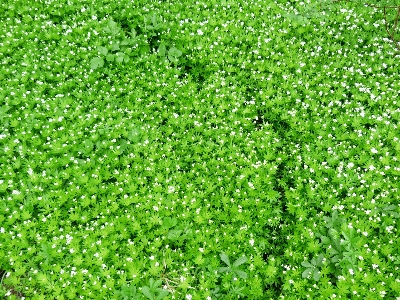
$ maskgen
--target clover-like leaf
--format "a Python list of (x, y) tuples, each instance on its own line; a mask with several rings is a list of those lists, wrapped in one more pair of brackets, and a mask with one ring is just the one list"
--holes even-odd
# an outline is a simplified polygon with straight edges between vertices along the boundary
[(169, 49), (168, 54), (168, 59), (172, 62), (177, 62), (178, 60), (178, 56), (179, 58), (182, 54), (182, 52), (176, 48), (174, 47), (173, 47)]
[(97, 48), (98, 52), (104, 55), (105, 56), (107, 55), (108, 51), (108, 49), (107, 48), (102, 46), (98, 46)]
[(178, 49), (175, 47), (173, 47), (169, 49), (168, 54), (169, 56), (180, 57), (182, 54), (182, 52)]
[(116, 57), (115, 61), (118, 63), (122, 63), (124, 59), (125, 55), (124, 53), (120, 52), (119, 51), (116, 55)]
[(168, 239), (173, 240), (177, 240), (183, 231), (181, 230), (172, 230), (168, 232), (167, 237)]
[(113, 44), (112, 47), (111, 51), (119, 51), (120, 49), (120, 45), (118, 44)]
[(99, 57), (97, 57), (93, 58), (90, 62), (90, 68), (94, 70), (96, 69), (104, 66), (104, 59)]
[(110, 53), (108, 55), (107, 53), (106, 60), (109, 62), (113, 62), (115, 59), (115, 55)]

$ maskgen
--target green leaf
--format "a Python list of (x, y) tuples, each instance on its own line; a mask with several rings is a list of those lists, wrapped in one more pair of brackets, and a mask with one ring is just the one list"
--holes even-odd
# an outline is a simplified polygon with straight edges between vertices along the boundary
[(177, 240), (183, 231), (181, 230), (172, 230), (167, 234), (167, 238), (173, 240)]
[(235, 270), (235, 272), (240, 278), (245, 279), (247, 278), (247, 273), (246, 273), (243, 271), (239, 270)]
[(237, 267), (241, 265), (247, 261), (247, 257), (243, 256), (244, 257), (241, 257), (234, 262), (233, 267)]
[(139, 51), (140, 55), (145, 55), (143, 54), (149, 53), (150, 49), (149, 45), (146, 44), (141, 46)]
[(104, 31), (110, 34), (115, 37), (117, 34), (118, 36), (119, 31), (120, 31), (118, 27), (117, 23), (112, 20), (109, 20), (108, 24), (104, 29)]
[(220, 257), (223, 262), (225, 262), (230, 268), (230, 262), (228, 257), (225, 252), (221, 252)]
[(313, 267), (315, 266), (310, 263), (306, 261), (305, 261), (300, 264), (303, 266), (309, 268), (315, 268)]
[(315, 281), (318, 281), (319, 280), (321, 276), (319, 270), (318, 269), (314, 270), (314, 272), (313, 277)]
[(160, 56), (164, 57), (166, 54), (166, 46), (164, 42), (161, 42), (158, 50)]
[(173, 227), (177, 225), (177, 220), (176, 218), (166, 217), (165, 217), (163, 221), (163, 226), (167, 228), (168, 229)]
[(326, 245), (326, 244), (330, 244), (331, 242), (330, 238), (329, 238), (325, 236), (321, 236), (320, 238), (321, 238), (322, 243)]
[(113, 44), (112, 47), (111, 51), (116, 51), (120, 50), (120, 48), (119, 44)]
[(220, 267), (218, 270), (218, 272), (222, 273), (230, 270), (230, 268), (228, 267)]
[(146, 286), (144, 287), (142, 287), (142, 292), (148, 299), (152, 300), (156, 297), (155, 296), (154, 294), (150, 292), (150, 288)]
[(131, 46), (135, 44), (135, 41), (132, 39), (125, 39), (119, 44), (122, 46)]
[(302, 278), (307, 278), (313, 271), (313, 269), (307, 269), (303, 272), (302, 273)]
[(102, 55), (106, 56), (108, 52), (108, 49), (107, 48), (102, 46), (98, 46), (97, 48), (99, 53), (104, 54)]
[(95, 57), (97, 58), (93, 58), (90, 62), (90, 68), (94, 70), (96, 69), (104, 66), (104, 60), (103, 58)]
[(115, 55), (110, 53), (111, 54), (107, 54), (106, 59), (108, 62), (113, 62), (115, 58)]
[(169, 291), (161, 289), (158, 289), (159, 293), (157, 297), (154, 299), (158, 300), (162, 300), (163, 299), (168, 295)]
[(116, 62), (118, 63), (122, 63), (124, 59), (125, 55), (124, 53), (120, 52), (119, 51), (116, 55)]
[(174, 47), (172, 48), (170, 48), (168, 52), (168, 59), (172, 62), (177, 62), (178, 60), (178, 56), (179, 58), (182, 54), (182, 52), (176, 48)]
[(319, 254), (316, 260), (316, 264), (314, 265), (318, 266), (322, 266), (322, 264), (324, 257), (321, 253), (320, 256)]
[(122, 291), (117, 291), (116, 294), (122, 297), (122, 300), (134, 300), (139, 299), (139, 295), (137, 293), (136, 287), (134, 286), (128, 286), (125, 284), (123, 284), (121, 290)]
[(168, 52), (168, 56), (179, 57), (182, 55), (182, 52), (176, 48), (175, 47), (171, 47), (173, 48), (170, 48)]
[(152, 288), (156, 288), (160, 286), (161, 286), (162, 282), (162, 280), (158, 280), (154, 282), (153, 285), (151, 285)]
[(133, 28), (131, 30), (130, 36), (131, 34), (132, 38), (135, 38), (137, 34), (136, 30)]

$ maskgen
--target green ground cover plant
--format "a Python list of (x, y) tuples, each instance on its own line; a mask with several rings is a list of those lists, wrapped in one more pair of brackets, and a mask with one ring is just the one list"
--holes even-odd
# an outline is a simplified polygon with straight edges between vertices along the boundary
[(41, 1), (13, 0), (0, 3), (0, 298), (7, 299), (307, 299), (400, 299), (400, 239), (399, 235), (400, 199), (400, 67), (400, 7), (393, 1), (385, 0), (368, 3), (360, 1), (230, 1), (109, 1)]

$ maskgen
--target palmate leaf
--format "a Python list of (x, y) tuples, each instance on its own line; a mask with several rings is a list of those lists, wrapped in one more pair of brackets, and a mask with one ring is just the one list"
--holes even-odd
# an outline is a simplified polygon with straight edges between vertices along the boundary
[(226, 253), (224, 252), (223, 251), (220, 255), (221, 260), (224, 262), (230, 267), (230, 262), (228, 257)]
[(246, 273), (243, 271), (239, 270), (235, 270), (234, 273), (240, 277), (240, 278), (245, 279), (247, 278), (247, 273)]
[(247, 257), (243, 256), (244, 257), (241, 257), (234, 262), (233, 267), (235, 267), (235, 268), (241, 265), (247, 261)]
[(314, 269), (310, 268), (302, 272), (302, 278), (306, 278), (312, 273)]
[(317, 281), (319, 280), (321, 276), (319, 270), (317, 269), (315, 269), (313, 275), (314, 280)]
[(154, 299), (155, 297), (155, 295), (151, 292), (149, 287), (145, 286), (146, 287), (142, 287), (142, 293), (149, 299)]
[(160, 280), (154, 281), (154, 279), (152, 277), (149, 281), (149, 286), (146, 286), (142, 287), (142, 293), (149, 299), (154, 300), (160, 300), (166, 297), (169, 292), (159, 287), (160, 285), (161, 287), (162, 281)]
[(228, 267), (220, 267), (218, 270), (218, 272), (222, 273), (230, 270), (230, 268)]
[(129, 286), (125, 284), (122, 287), (121, 291), (117, 291), (116, 294), (120, 296), (121, 296), (122, 300), (136, 300), (140, 298), (140, 296), (141, 295), (137, 294), (137, 290), (135, 286)]
[(305, 261), (301, 263), (301, 265), (307, 268), (315, 268), (313, 267), (315, 266), (310, 263), (306, 261)]

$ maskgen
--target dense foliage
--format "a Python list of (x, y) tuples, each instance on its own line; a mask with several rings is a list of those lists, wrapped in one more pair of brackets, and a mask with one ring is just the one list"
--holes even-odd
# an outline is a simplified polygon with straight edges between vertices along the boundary
[(10, 299), (307, 299), (400, 299), (399, 183), (400, 179), (400, 67), (396, 38), (400, 39), (397, 9), (366, 6), (354, 1), (247, 1), (230, 0), (182, 1), (41, 1), (14, 0), (0, 2), (0, 297)]

